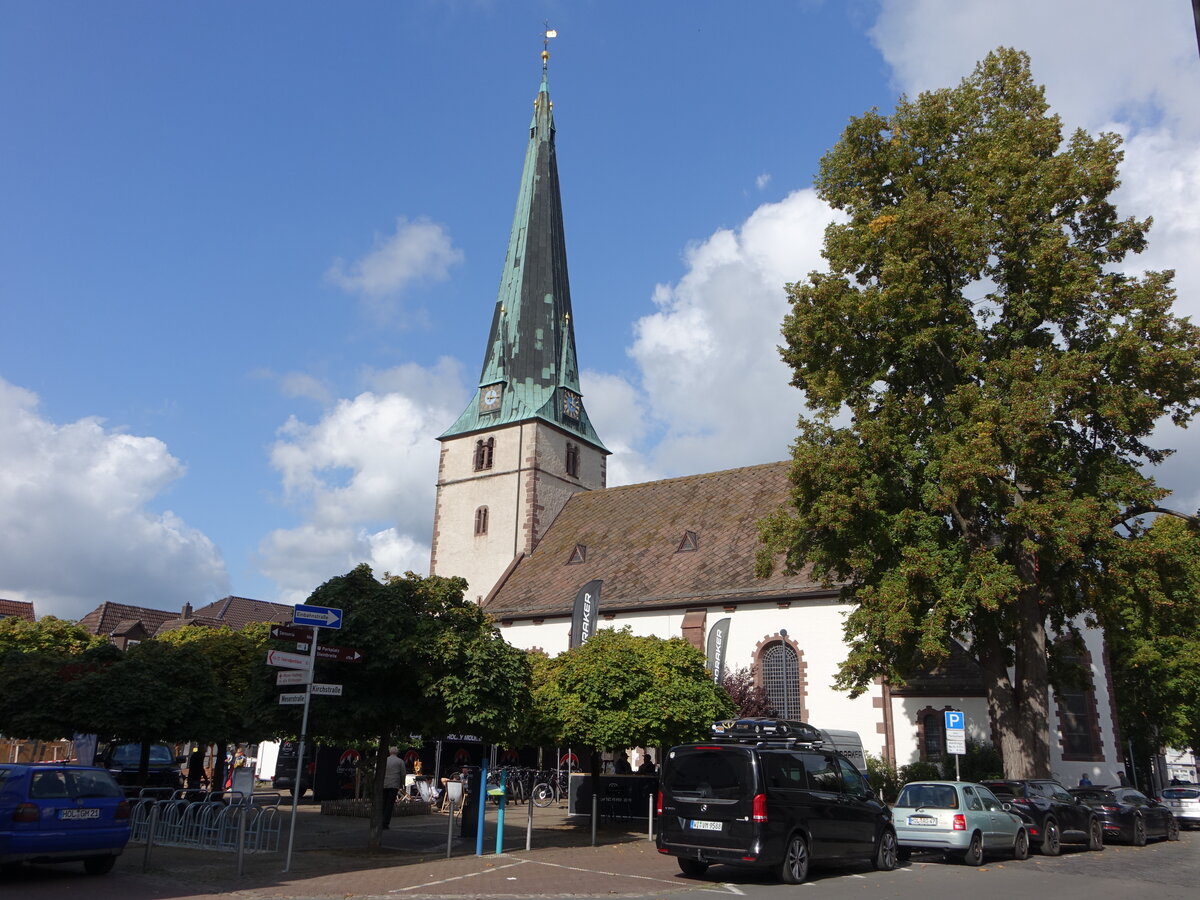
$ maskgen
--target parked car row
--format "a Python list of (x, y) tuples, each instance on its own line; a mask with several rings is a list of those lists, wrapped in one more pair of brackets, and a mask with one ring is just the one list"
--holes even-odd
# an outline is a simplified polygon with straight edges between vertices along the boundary
[(998, 780), (976, 783), (930, 780), (905, 784), (891, 809), (872, 793), (862, 773), (837, 751), (823, 746), (819, 731), (806, 723), (772, 719), (748, 718), (714, 724), (712, 740), (673, 747), (663, 761), (658, 799), (659, 829), (656, 841), (660, 853), (675, 856), (682, 873), (698, 878), (714, 863), (771, 870), (787, 884), (803, 881), (813, 860), (860, 859), (886, 871), (916, 852), (941, 852), (945, 858), (977, 866), (990, 854), (1025, 860), (1033, 849), (1051, 857), (1059, 854), (1064, 843), (1082, 844), (1090, 851), (1104, 850), (1105, 837), (1141, 846), (1151, 837), (1178, 841), (1182, 804), (1195, 802), (1195, 815), (1200, 821), (1200, 790), (1178, 788), (1177, 810), (1130, 788), (1083, 788), (1073, 791), (1050, 779)]

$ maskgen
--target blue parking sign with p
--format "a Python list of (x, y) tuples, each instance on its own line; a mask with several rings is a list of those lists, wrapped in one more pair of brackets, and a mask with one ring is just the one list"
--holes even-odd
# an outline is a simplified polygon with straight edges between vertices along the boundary
[(965, 719), (963, 711), (945, 711), (945, 728), (947, 731), (954, 730), (963, 730), (965, 727)]

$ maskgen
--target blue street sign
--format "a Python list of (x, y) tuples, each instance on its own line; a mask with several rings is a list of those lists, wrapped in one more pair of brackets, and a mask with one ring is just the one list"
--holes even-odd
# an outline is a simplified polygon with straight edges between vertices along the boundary
[(298, 605), (294, 607), (292, 625), (303, 625), (337, 629), (341, 627), (342, 619), (342, 610), (338, 608), (332, 608), (308, 605)]
[(947, 731), (956, 730), (963, 730), (965, 727), (965, 717), (963, 712), (959, 711), (945, 711), (945, 728)]

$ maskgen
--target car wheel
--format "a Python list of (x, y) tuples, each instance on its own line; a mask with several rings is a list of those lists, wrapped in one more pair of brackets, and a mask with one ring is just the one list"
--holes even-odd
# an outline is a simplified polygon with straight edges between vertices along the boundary
[(1013, 859), (1020, 861), (1028, 859), (1030, 852), (1030, 846), (1028, 834), (1022, 827), (1018, 832), (1014, 841), (1013, 852)]
[(981, 865), (984, 857), (982, 836), (977, 831), (972, 837), (969, 847), (961, 856), (961, 860), (965, 865), (976, 867)]
[(1049, 856), (1058, 856), (1061, 852), (1061, 846), (1060, 835), (1057, 824), (1053, 819), (1047, 819), (1043, 827), (1043, 840), (1039, 851), (1044, 855)]
[(1180, 827), (1177, 819), (1172, 815), (1167, 823), (1166, 838), (1169, 841), (1180, 841)]
[[(1098, 819), (1093, 819), (1090, 824), (1089, 832), (1088, 851), (1101, 851), (1104, 849), (1103, 830), (1101, 823)], [(1144, 831), (1144, 822), (1143, 824), (1143, 833)]]
[(108, 855), (109, 856), (91, 857), (84, 860), (84, 868), (86, 873), (90, 875), (101, 875), (109, 873), (115, 865), (116, 856)]
[(1132, 843), (1134, 846), (1141, 847), (1146, 845), (1147, 841), (1147, 835), (1145, 821), (1141, 816), (1136, 816), (1133, 823)]
[(893, 831), (887, 829), (882, 832), (878, 841), (873, 863), (875, 870), (888, 871), (894, 870), (897, 866), (898, 855), (896, 837)]
[(792, 836), (788, 843), (784, 858), (781, 863), (779, 872), (781, 881), (787, 884), (800, 884), (806, 879), (809, 866), (809, 856), (807, 844), (803, 836), (798, 834)]
[(709, 864), (699, 860), (681, 857), (676, 859), (680, 869), (683, 874), (689, 877), (699, 877), (704, 875), (709, 868)]

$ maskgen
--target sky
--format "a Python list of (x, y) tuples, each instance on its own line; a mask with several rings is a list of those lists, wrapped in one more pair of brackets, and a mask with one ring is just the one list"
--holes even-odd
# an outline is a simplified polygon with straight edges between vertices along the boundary
[[(762, 0), (751, 5), (703, 0), (421, 0), (333, 3), (304, 0), (0, 0), (0, 546), (0, 598), (34, 601), (36, 614), (76, 619), (106, 600), (171, 610), (232, 595), (292, 603), (363, 561), (380, 573), (427, 572), (439, 444), (435, 439), (464, 409), (476, 384), (514, 209), (547, 22), (556, 32), (549, 66), (581, 382), (590, 416), (608, 449), (611, 486), (785, 459), (803, 403), (777, 353), (787, 284), (820, 267), (822, 231), (833, 215), (811, 189), (820, 161), (852, 116), (961, 81), (991, 48), (1022, 48), (1066, 130), (1115, 131), (1126, 139), (1119, 213), (1155, 217), (1148, 251), (1122, 266), (1129, 271), (1175, 269), (1179, 314), (1200, 313), (1200, 61), (1190, 0)], [(1162, 426), (1156, 442), (1179, 451), (1153, 473), (1183, 511), (1200, 508), (1199, 432)]]

